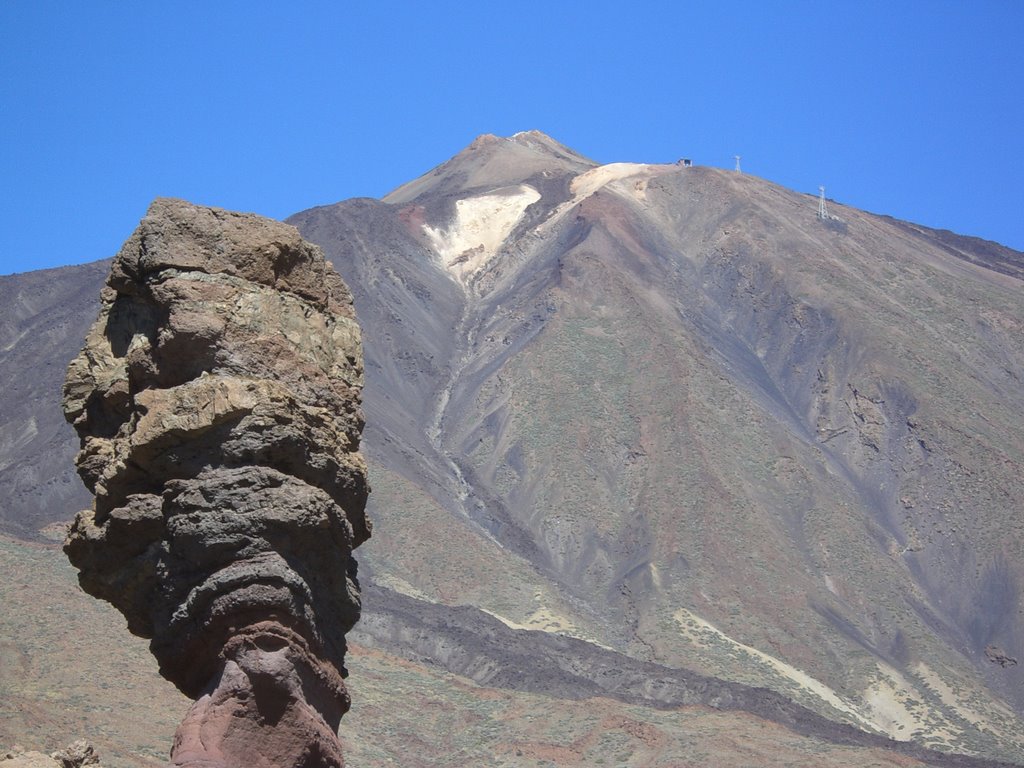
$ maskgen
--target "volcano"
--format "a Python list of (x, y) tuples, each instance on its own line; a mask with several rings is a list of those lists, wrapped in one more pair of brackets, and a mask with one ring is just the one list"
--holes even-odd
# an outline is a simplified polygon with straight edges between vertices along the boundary
[[(354, 294), (366, 365), (364, 452), (370, 465), (373, 538), (359, 551), (365, 611), (353, 638), (352, 710), (342, 730), (352, 765), (594, 765), (971, 765), (1024, 764), (1024, 255), (996, 244), (865, 212), (831, 200), (823, 217), (817, 199), (756, 177), (692, 163), (595, 163), (540, 132), (480, 137), (448, 161), (378, 199), (353, 199), (304, 211), (287, 220), (325, 252)], [(103, 264), (0, 278), (5, 303), (0, 370), (7, 383), (0, 482), (10, 500), (1, 516), (14, 559), (46, 525), (72, 517), (77, 498), (64, 480), (33, 494), (41, 479), (69, 475), (73, 440), (43, 393), (78, 348), (95, 309), (68, 297), (98, 296)]]

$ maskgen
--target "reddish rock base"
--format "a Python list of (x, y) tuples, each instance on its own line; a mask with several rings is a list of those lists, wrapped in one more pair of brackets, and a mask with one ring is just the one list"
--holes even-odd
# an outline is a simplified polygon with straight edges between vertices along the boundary
[(336, 730), (349, 701), (341, 676), (314, 657), (299, 636), (273, 623), (262, 623), (239, 634), (224, 648), (224, 665), (205, 693), (197, 699), (176, 732), (170, 764), (184, 768), (343, 768), (344, 762)]

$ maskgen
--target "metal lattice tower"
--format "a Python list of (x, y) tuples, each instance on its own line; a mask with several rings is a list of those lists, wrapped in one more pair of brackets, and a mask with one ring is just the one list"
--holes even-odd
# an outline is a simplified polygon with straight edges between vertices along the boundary
[(827, 210), (825, 195), (825, 186), (819, 186), (819, 200), (818, 213), (817, 215), (820, 220), (828, 220), (829, 216)]
[(735, 171), (737, 172), (741, 172), (741, 168), (740, 163), (741, 156), (740, 155), (736, 155), (734, 156), (735, 162)]

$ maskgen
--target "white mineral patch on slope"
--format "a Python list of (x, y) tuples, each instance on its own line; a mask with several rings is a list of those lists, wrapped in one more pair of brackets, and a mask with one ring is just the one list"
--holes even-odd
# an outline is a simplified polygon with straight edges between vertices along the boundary
[[(906, 741), (923, 737), (930, 742), (947, 742), (960, 736), (962, 728), (950, 720), (945, 713), (924, 703), (926, 698), (921, 687), (896, 669), (883, 662), (877, 662), (877, 672), (872, 683), (862, 692), (862, 701), (850, 701), (811, 676), (779, 659), (729, 637), (705, 620), (683, 608), (674, 615), (683, 633), (695, 643), (704, 647), (720, 646), (723, 642), (730, 648), (768, 665), (771, 670), (795, 683), (806, 693), (814, 695), (837, 710), (851, 715), (869, 730), (880, 731), (895, 740)], [(968, 707), (937, 674), (923, 663), (919, 663), (911, 672), (924, 678), (924, 686), (939, 695), (945, 705), (967, 720), (977, 724), (984, 721), (979, 714)], [(1007, 722), (1016, 722), (1012, 712), (1006, 709)], [(992, 728), (991, 722), (985, 722), (985, 727)]]
[(635, 163), (612, 163), (591, 169), (575, 177), (570, 183), (571, 198), (559, 205), (550, 212), (545, 222), (537, 229), (543, 237), (569, 211), (584, 200), (606, 187), (641, 201), (646, 200), (648, 181), (653, 176), (678, 170), (676, 166)]
[(479, 609), (490, 615), (512, 629), (521, 630), (541, 631), (552, 634), (569, 636), (608, 650), (614, 650), (609, 646), (584, 633), (568, 618), (555, 613), (542, 605), (541, 607), (522, 622), (518, 622), (495, 612), (483, 608)]
[(680, 609), (673, 615), (685, 635), (698, 644), (705, 646), (723, 642), (737, 650), (766, 664), (776, 673), (794, 682), (806, 692), (812, 694), (825, 702), (835, 709), (850, 715), (870, 731), (883, 731), (892, 738), (900, 740), (909, 740), (909, 734), (887, 728), (888, 723), (880, 723), (860, 711), (855, 705), (839, 696), (833, 689), (802, 671), (777, 658), (752, 647), (734, 640), (700, 617), (684, 609)]
[(481, 609), (511, 628), (525, 630), (537, 630), (557, 634), (563, 634), (589, 640), (589, 638), (584, 637), (570, 619), (554, 612), (546, 606), (542, 605), (520, 623), (507, 617), (485, 609)]
[(483, 612), (487, 613), (512, 629), (521, 630), (542, 631), (547, 633), (574, 637), (600, 647), (610, 650), (612, 649), (589, 635), (568, 617), (564, 615), (547, 603), (542, 592), (538, 591), (534, 596), (534, 611), (517, 621), (513, 619), (485, 608), (480, 608)]
[(445, 267), (463, 284), (493, 258), (522, 217), (527, 207), (541, 198), (540, 192), (530, 186), (525, 184), (498, 190), (490, 194), (462, 199), (456, 202), (456, 216), (447, 229), (437, 229), (425, 224), (423, 230)]
[(429, 595), (421, 591), (403, 579), (395, 575), (386, 573), (379, 573), (375, 575), (375, 579), (378, 585), (391, 589), (396, 592), (429, 603), (437, 604), (439, 602)]
[(972, 681), (964, 680), (954, 680), (952, 684), (924, 662), (918, 662), (910, 671), (920, 677), (924, 686), (939, 697), (942, 702), (975, 728), (989, 730), (1010, 743), (1020, 743), (1019, 722), (1014, 712), (1003, 702), (990, 698), (987, 693), (980, 696)]
[(925, 685), (935, 692), (945, 704), (955, 710), (965, 719), (975, 725), (987, 725), (985, 717), (976, 711), (968, 704), (961, 700), (961, 698), (937, 672), (923, 662), (919, 662), (911, 669), (914, 673), (923, 679)]
[(927, 729), (924, 709), (918, 713), (912, 712), (907, 702), (917, 699), (915, 687), (898, 672), (890, 667), (879, 664), (879, 674), (875, 682), (864, 691), (864, 700), (871, 713), (871, 719), (895, 739), (908, 740), (918, 732)]
[(590, 196), (607, 184), (651, 171), (652, 165), (637, 163), (611, 163), (587, 171), (575, 177), (570, 185), (570, 191), (574, 197), (576, 202)]

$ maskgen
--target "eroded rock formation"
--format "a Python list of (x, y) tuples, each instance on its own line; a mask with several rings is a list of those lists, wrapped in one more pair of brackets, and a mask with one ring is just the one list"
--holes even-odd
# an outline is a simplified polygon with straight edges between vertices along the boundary
[(64, 547), (88, 593), (111, 602), (126, 616), (131, 632), (149, 638), (162, 674), (197, 701), (178, 730), (172, 752), (174, 765), (233, 766), (330, 766), (343, 764), (336, 731), (349, 702), (344, 683), (345, 634), (358, 619), (360, 604), (353, 550), (370, 535), (364, 509), (367, 493), (366, 468), (358, 449), (361, 428), (362, 352), (350, 292), (316, 246), (302, 240), (293, 227), (262, 218), (160, 198), (116, 257), (102, 297), (101, 313), (66, 377), (63, 408), (82, 440), (77, 470), (96, 499), (74, 522)]

